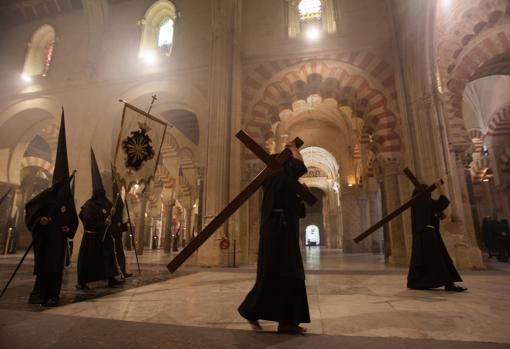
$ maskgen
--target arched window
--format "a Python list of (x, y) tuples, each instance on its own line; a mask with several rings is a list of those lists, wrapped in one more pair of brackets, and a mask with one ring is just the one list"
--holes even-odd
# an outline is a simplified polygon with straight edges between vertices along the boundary
[(294, 38), (303, 35), (311, 37), (320, 35), (321, 32), (330, 33), (336, 33), (336, 25), (334, 7), (334, 0), (286, 0), (288, 3), (288, 34), (290, 38)]
[(23, 77), (28, 78), (34, 76), (47, 76), (52, 63), (56, 37), (54, 28), (49, 25), (45, 24), (38, 29), (32, 36), (31, 40), (28, 44), (28, 48), (23, 69)]
[(143, 25), (142, 35), (139, 52), (139, 58), (151, 62), (157, 59), (157, 56), (161, 54), (167, 56), (171, 55), (174, 39), (174, 30), (176, 15), (176, 10), (174, 4), (167, 0), (158, 0), (148, 9), (142, 21), (139, 22)]
[(322, 16), (322, 5), (321, 0), (301, 0), (298, 5), (298, 10), (300, 17), (300, 23), (315, 22), (321, 22)]
[(158, 39), (158, 46), (160, 50), (163, 54), (169, 55), (171, 51), (172, 43), (173, 45), (174, 25), (174, 21), (171, 17), (166, 17), (161, 21), (159, 30)]

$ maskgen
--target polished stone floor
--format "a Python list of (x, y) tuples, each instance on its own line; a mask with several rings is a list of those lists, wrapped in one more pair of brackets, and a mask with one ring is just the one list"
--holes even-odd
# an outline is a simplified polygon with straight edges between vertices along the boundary
[[(76, 289), (77, 277), (76, 263), (75, 262), (64, 269), (62, 289), (60, 296), (60, 304), (64, 305), (92, 299), (119, 292), (128, 289), (158, 282), (183, 275), (187, 275), (189, 272), (180, 270), (172, 276), (163, 265), (170, 259), (170, 255), (155, 251), (147, 251), (144, 255), (139, 256), (140, 268), (140, 273), (138, 270), (135, 256), (133, 252), (126, 251), (128, 264), (126, 270), (134, 275), (126, 279), (122, 286), (117, 288), (107, 288), (107, 281), (100, 281), (89, 284), (91, 290), (84, 291)], [(47, 309), (37, 305), (31, 305), (27, 303), (29, 294), (33, 286), (34, 281), (33, 270), (33, 254), (29, 254), (5, 293), (0, 299), (0, 309), (6, 309), (42, 312)], [(13, 255), (0, 255), (0, 286), (2, 290), (21, 258), (21, 254)]]
[[(418, 291), (405, 289), (406, 269), (386, 267), (381, 255), (347, 255), (337, 251), (314, 247), (302, 251), (307, 272), (307, 288), (312, 320), (307, 326), (311, 335), (296, 339), (282, 340), (264, 334), (254, 337), (236, 309), (254, 282), (255, 271), (254, 267), (228, 268), (198, 268), (186, 267), (179, 273), (158, 282), (129, 286), (124, 290), (87, 300), (83, 300), (38, 313), (57, 324), (67, 318), (71, 323), (96, 323), (92, 319), (99, 319), (104, 326), (131, 326), (135, 332), (153, 325), (154, 333), (167, 333), (168, 341), (176, 340), (183, 347), (203, 347), (198, 342), (211, 338), (210, 347), (238, 347), (245, 345), (256, 347), (315, 347), (319, 345), (327, 347), (394, 348), (510, 348), (510, 263), (491, 262), (487, 271), (461, 271), (468, 292), (459, 294), (442, 291)], [(0, 324), (0, 338), (11, 338), (25, 326), (27, 331), (31, 322), (42, 322), (40, 318), (0, 311), (0, 317), (20, 318), (17, 326)], [(152, 252), (143, 256), (143, 269), (166, 272), (164, 265), (168, 260), (168, 255)], [(275, 331), (275, 324), (263, 321), (264, 330)], [(115, 348), (114, 337), (108, 339), (105, 333), (105, 344), (110, 340)], [(221, 345), (212, 338), (222, 338), (226, 341)], [(181, 343), (172, 331), (182, 334)]]

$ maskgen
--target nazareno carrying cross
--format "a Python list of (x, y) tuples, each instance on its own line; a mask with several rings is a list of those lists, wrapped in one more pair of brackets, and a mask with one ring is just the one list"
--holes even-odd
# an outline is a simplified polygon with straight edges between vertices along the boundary
[(418, 193), (409, 200), (399, 207), (362, 233), (355, 238), (354, 242), (358, 243), (392, 220), (399, 215), (409, 208), (413, 206), (420, 198), (427, 194), (428, 194), (437, 189), (436, 184), (433, 184), (429, 186), (426, 186), (420, 183), (414, 174), (406, 167), (403, 171), (404, 173), (413, 184)]
[[(247, 187), (236, 196), (207, 226), (167, 265), (168, 270), (172, 273), (176, 271), (203, 243), (236, 212), (247, 199), (261, 187), (265, 180), (276, 170), (280, 168), (290, 159), (292, 155), (290, 149), (285, 149), (275, 157), (272, 157), (261, 147), (243, 131), (239, 131), (235, 136), (256, 155), (261, 160), (266, 164), (266, 168), (262, 171), (249, 183)], [(312, 193), (296, 180), (294, 183), (294, 190), (307, 204), (312, 205), (316, 203), (317, 199)], [(301, 147), (303, 143), (302, 139), (297, 138), (293, 141), (297, 148)]]

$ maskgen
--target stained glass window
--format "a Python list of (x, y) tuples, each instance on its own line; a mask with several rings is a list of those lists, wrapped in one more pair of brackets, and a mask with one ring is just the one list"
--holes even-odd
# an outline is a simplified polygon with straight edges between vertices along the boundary
[(300, 21), (304, 22), (319, 21), (321, 20), (322, 12), (322, 7), (321, 0), (301, 0), (299, 3), (298, 8), (300, 19)]
[(158, 42), (158, 46), (162, 52), (168, 55), (172, 46), (173, 41), (174, 27), (174, 21), (170, 17), (166, 17), (160, 22), (159, 31)]
[(52, 62), (52, 57), (54, 49), (54, 45), (55, 43), (53, 40), (45, 49), (45, 63), (43, 72), (42, 76), (47, 76), (50, 66)]

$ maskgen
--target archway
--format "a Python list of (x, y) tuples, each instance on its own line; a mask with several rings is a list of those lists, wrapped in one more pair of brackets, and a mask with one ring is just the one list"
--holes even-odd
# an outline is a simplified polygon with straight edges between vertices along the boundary
[(339, 180), (339, 166), (336, 159), (331, 152), (321, 147), (313, 146), (302, 150), (303, 159), (308, 169), (308, 173), (300, 180), (309, 187), (312, 192), (319, 200), (313, 207), (306, 206), (306, 217), (301, 220), (300, 226), (301, 240), (303, 245), (307, 245), (306, 228), (311, 225), (317, 226), (320, 236), (320, 245), (325, 247), (334, 248), (341, 248), (343, 232), (341, 207), (340, 203)]

